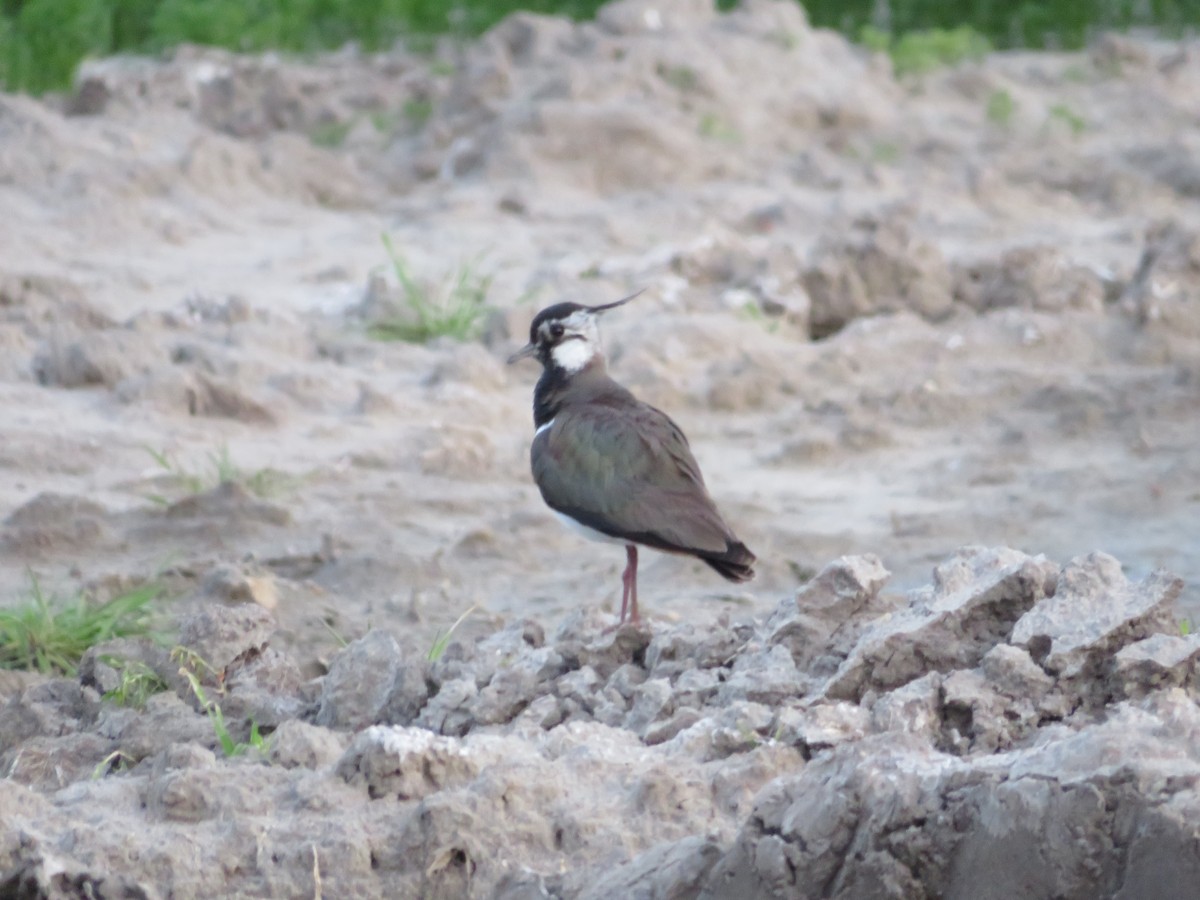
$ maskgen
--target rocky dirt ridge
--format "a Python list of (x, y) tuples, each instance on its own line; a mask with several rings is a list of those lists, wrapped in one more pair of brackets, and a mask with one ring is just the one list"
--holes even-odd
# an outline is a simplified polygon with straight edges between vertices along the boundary
[[(517, 622), (475, 642), (454, 642), (436, 662), (379, 629), (344, 647), (324, 677), (302, 682), (293, 661), (272, 645), (272, 616), (254, 604), (208, 607), (185, 622), (180, 643), (213, 664), (207, 685), (242, 741), (251, 718), (270, 734), (265, 752), (225, 757), (174, 658), (136, 641), (94, 649), (78, 678), (42, 681), (15, 692), (0, 711), (0, 886), (17, 896), (144, 897), (199, 895), (502, 897), (1185, 897), (1200, 873), (1192, 823), (1200, 810), (1197, 687), (1200, 636), (1180, 633), (1173, 606), (1182, 582), (1162, 571), (1130, 582), (1115, 559), (1098, 552), (1060, 565), (1013, 550), (969, 547), (935, 568), (932, 584), (902, 596), (886, 593), (887, 570), (871, 555), (835, 560), (766, 619), (603, 631), (606, 618), (580, 612), (547, 635), (535, 621)], [(136, 711), (101, 697), (118, 684), (112, 658), (139, 658), (173, 686)]]

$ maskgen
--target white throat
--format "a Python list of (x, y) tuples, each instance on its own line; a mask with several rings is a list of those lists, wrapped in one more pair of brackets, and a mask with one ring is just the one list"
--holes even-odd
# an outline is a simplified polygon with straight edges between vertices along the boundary
[(556, 366), (564, 370), (569, 374), (576, 373), (586, 366), (595, 356), (597, 352), (596, 347), (589, 341), (585, 339), (568, 339), (553, 347), (551, 351), (551, 357)]

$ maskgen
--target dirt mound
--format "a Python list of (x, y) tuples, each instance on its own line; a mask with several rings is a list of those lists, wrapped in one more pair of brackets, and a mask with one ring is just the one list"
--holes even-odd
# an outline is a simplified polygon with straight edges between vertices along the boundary
[(811, 299), (811, 333), (814, 338), (822, 338), (836, 332), (855, 319), (876, 314), (908, 310), (933, 320), (948, 317), (952, 307), (950, 271), (936, 247), (913, 239), (902, 217), (890, 216), (880, 221), (856, 222), (855, 237), (823, 241), (814, 250), (810, 268), (804, 274), (804, 284)]
[(716, 178), (743, 178), (770, 159), (799, 150), (815, 133), (887, 122), (894, 116), (895, 85), (838, 35), (811, 29), (799, 5), (766, 2), (742, 4), (726, 15), (702, 0), (655, 3), (629, 0), (605, 6), (594, 23), (574, 23), (526, 14), (509, 17), (464, 54), (460, 70), (443, 96), (437, 97), (426, 129), (392, 148), (397, 158), (415, 155), (417, 177), (478, 175), (545, 188), (559, 186), (607, 195)]
[[(206, 128), (180, 110), (157, 110), (158, 115), (174, 120), (173, 126), (141, 129), (134, 136), (108, 118), (68, 118), (28, 98), (0, 95), (0, 133), (6, 136), (0, 155), (0, 180), (21, 214), (33, 216), (38, 210), (86, 235), (113, 228), (175, 241), (198, 230), (208, 216), (221, 217), (221, 203), (251, 194), (342, 207), (361, 203), (361, 187), (352, 169), (334, 156), (291, 134), (268, 135), (257, 148)], [(180, 204), (191, 209), (181, 215)]]

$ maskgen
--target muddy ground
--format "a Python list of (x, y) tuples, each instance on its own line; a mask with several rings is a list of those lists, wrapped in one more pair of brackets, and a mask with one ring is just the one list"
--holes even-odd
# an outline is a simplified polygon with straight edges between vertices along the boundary
[[(1159, 728), (1172, 756), (1168, 804), (1195, 804), (1193, 656), (1186, 623), (1200, 614), (1200, 131), (1200, 46), (1109, 35), (1079, 54), (1003, 53), (898, 82), (887, 60), (809, 26), (795, 5), (760, 1), (720, 16), (698, 1), (607, 6), (595, 24), (518, 15), (471, 44), (301, 61), (182, 48), (163, 60), (94, 60), (67, 97), (0, 97), (0, 598), (20, 602), (34, 574), (49, 593), (107, 595), (153, 579), (170, 588), (172, 617), (249, 615), (219, 666), (264, 672), (259, 694), (225, 697), (237, 729), (251, 716), (277, 734), (271, 763), (225, 760), (185, 683), (140, 712), (111, 709), (103, 670), (66, 681), (6, 679), (5, 808), (17, 810), (0, 836), (0, 871), (45, 887), (52, 868), (150, 896), (255, 895), (368, 894), (534, 891), (574, 896), (623, 871), (645, 896), (763, 896), (805, 885), (815, 895), (866, 896), (868, 868), (890, 896), (962, 896), (963, 872), (1009, 872), (970, 830), (1045, 800), (1042, 830), (1011, 839), (1013, 855), (1077, 815), (1064, 799), (994, 798), (1014, 773), (1090, 786), (1069, 802), (1121, 807), (1095, 773), (1135, 748), (1122, 732)], [(505, 366), (537, 308), (562, 299), (604, 302), (642, 287), (647, 293), (603, 322), (612, 374), (682, 424), (725, 516), (760, 559), (758, 580), (733, 588), (691, 560), (644, 554), (640, 595), (652, 632), (600, 635), (618, 604), (623, 553), (566, 533), (542, 505), (527, 471), (535, 365)], [(397, 311), (385, 233), (418, 279), (437, 285), (465, 272), (490, 284), (480, 340), (416, 345), (372, 340), (369, 325)], [(896, 617), (930, 615), (929, 592), (973, 596), (1002, 592), (937, 638), (963, 651), (923, 657), (897, 674), (836, 677)], [(1026, 896), (1086, 896), (1089, 883), (1139, 897), (1133, 833), (1148, 833), (1137, 789), (1123, 828), (1070, 876), (1046, 874)], [(905, 772), (961, 830), (896, 829), (879, 807), (811, 786), (839, 777), (868, 799), (888, 765)], [(809, 579), (847, 554), (887, 568), (835, 622), (779, 638), (781, 609), (802, 619), (824, 601)], [(1061, 614), (1099, 629), (1084, 641), (1059, 620), (1018, 624), (1058, 596), (1085, 598)], [(587, 812), (543, 815), (564, 778), (578, 785)], [(443, 663), (424, 663), (437, 634), (473, 607)], [(513, 702), (479, 703), (498, 676), (497, 658), (520, 684)], [(1070, 741), (1101, 749), (1110, 738), (1119, 750), (1057, 769)], [(883, 713), (907, 689), (924, 713)], [(413, 753), (433, 775), (401, 788)], [(1136, 684), (1119, 653), (1153, 659)], [(1018, 724), (991, 738), (982, 710)], [(827, 847), (795, 829), (828, 820)], [(95, 767), (119, 749), (127, 760), (94, 782)], [(1056, 586), (1077, 569), (1093, 573), (1063, 596)], [(814, 715), (840, 738), (810, 740)], [(997, 590), (985, 573), (1025, 572)], [(760, 696), (736, 676), (778, 684)], [(301, 809), (321, 819), (303, 840)]]

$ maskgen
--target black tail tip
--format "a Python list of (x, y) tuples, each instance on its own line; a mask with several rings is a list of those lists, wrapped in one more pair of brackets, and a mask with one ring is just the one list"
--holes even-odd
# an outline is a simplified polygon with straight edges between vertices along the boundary
[(755, 555), (743, 544), (739, 542), (730, 545), (725, 554), (719, 557), (705, 557), (704, 561), (727, 580), (739, 583), (749, 581), (756, 576), (752, 565), (756, 560)]

